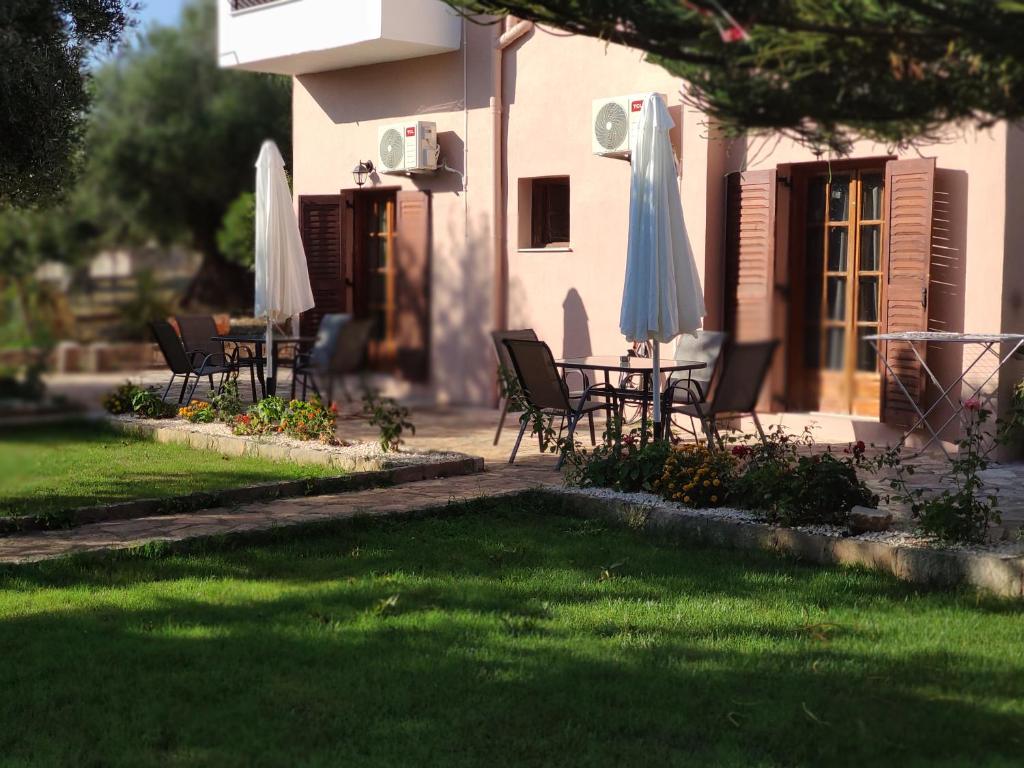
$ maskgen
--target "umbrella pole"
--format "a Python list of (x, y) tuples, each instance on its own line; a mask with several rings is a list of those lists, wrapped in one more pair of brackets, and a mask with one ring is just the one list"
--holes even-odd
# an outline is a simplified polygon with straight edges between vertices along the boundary
[(652, 399), (654, 427), (654, 438), (658, 439), (662, 417), (661, 411), (660, 392), (661, 385), (660, 378), (660, 345), (655, 339), (651, 342), (653, 347), (652, 354), (653, 363), (652, 366)]
[(268, 396), (273, 396), (276, 392), (276, 387), (274, 367), (273, 323), (268, 314), (266, 334), (266, 354), (267, 358), (266, 371), (266, 392)]

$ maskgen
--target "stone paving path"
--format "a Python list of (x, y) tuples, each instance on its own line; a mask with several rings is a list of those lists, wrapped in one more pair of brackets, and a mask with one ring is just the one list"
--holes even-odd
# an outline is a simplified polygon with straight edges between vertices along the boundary
[(91, 524), (65, 530), (24, 533), (0, 538), (0, 563), (27, 563), (78, 553), (131, 548), (151, 543), (267, 529), (278, 526), (361, 516), (386, 515), (444, 506), (450, 503), (488, 496), (494, 496), (562, 483), (561, 474), (553, 471), (553, 458), (538, 458), (510, 467), (506, 464), (480, 474), (416, 482), (402, 485), (347, 493), (289, 499), (212, 509), (193, 513), (140, 518)]
[[(418, 482), (381, 489), (259, 503), (192, 513), (92, 524), (68, 530), (19, 534), (0, 538), (0, 563), (32, 562), (74, 553), (136, 547), (149, 542), (167, 541), (272, 528), (276, 526), (364, 515), (389, 514), (441, 506), (458, 501), (562, 484), (562, 475), (554, 471), (555, 457), (538, 455), (536, 444), (525, 439), (516, 466), (506, 464), (517, 426), (515, 415), (510, 415), (499, 446), (492, 445), (497, 412), (489, 409), (418, 409), (413, 413), (418, 432), (408, 440), (409, 448), (428, 450), (451, 450), (484, 457), (488, 471), (477, 475)], [(996, 465), (985, 479), (1000, 491), (1005, 536), (1015, 536), (1018, 528), (1024, 527), (1024, 464)], [(942, 457), (929, 455), (915, 459), (914, 483), (934, 488), (941, 485), (940, 477), (948, 465)], [(375, 430), (360, 420), (339, 422), (339, 437), (352, 441), (376, 439)], [(878, 492), (885, 493), (885, 483), (879, 478), (868, 481)], [(897, 517), (906, 521), (906, 510), (894, 509)]]

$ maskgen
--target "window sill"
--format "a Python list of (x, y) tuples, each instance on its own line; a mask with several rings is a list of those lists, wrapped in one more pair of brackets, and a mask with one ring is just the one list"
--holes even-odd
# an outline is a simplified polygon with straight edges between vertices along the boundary
[(517, 253), (565, 253), (574, 251), (570, 246), (558, 246), (556, 247), (524, 248), (518, 248)]

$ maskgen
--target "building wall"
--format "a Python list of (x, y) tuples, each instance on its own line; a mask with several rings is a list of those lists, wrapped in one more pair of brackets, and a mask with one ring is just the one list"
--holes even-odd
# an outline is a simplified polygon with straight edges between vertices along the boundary
[[(493, 355), (489, 334), (492, 309), (492, 251), (493, 195), (490, 90), (493, 29), (466, 23), (466, 44), (460, 52), (296, 77), (293, 92), (294, 194), (298, 195), (337, 194), (340, 189), (355, 189), (351, 170), (361, 160), (377, 160), (377, 127), (412, 116), (436, 122), (443, 161), (458, 172), (465, 172), (465, 189), (459, 173), (443, 171), (423, 176), (374, 175), (366, 186), (431, 190), (433, 235), (431, 312), (432, 318), (431, 363), (433, 385), (429, 391), (411, 393), (448, 402), (489, 402), (493, 391)], [(407, 394), (400, 386), (395, 394)]]
[[(626, 344), (617, 329), (628, 224), (629, 164), (590, 154), (591, 100), (647, 90), (662, 93), (678, 126), (672, 137), (680, 153), (680, 187), (688, 236), (705, 286), (711, 318), (721, 313), (725, 174), (819, 160), (806, 148), (778, 137), (723, 140), (703, 114), (682, 104), (677, 80), (630, 49), (537, 27), (505, 51), (503, 131), (506, 145), (506, 242), (508, 285), (508, 328), (533, 327), (557, 355), (619, 354)], [(414, 116), (437, 122), (443, 160), (466, 176), (445, 172), (420, 177), (380, 176), (370, 180), (376, 186), (430, 189), (433, 193), (432, 312), (432, 383), (419, 394), (446, 403), (489, 403), (494, 397), (492, 330), (494, 280), (494, 121), (492, 69), (497, 28), (464, 23), (464, 46), (460, 52), (296, 77), (294, 91), (294, 179), (296, 195), (329, 194), (354, 187), (350, 169), (360, 160), (375, 159), (378, 126)], [(932, 269), (932, 327), (983, 332), (1020, 329), (1022, 273), (1002, 257), (1019, 242), (1024, 216), (1006, 210), (1012, 180), (1007, 165), (1024, 166), (1024, 134), (1000, 124), (988, 131), (966, 130), (929, 145), (897, 150), (865, 141), (855, 145), (852, 158), (936, 156), (936, 186), (944, 216)], [(519, 184), (525, 178), (569, 175), (571, 187), (571, 243), (568, 252), (520, 251)], [(964, 362), (959, 352), (931, 351), (943, 375), (959, 370)]]
[[(983, 333), (1002, 333), (1008, 297), (1021, 294), (1020, 274), (1004, 286), (1004, 248), (1007, 232), (1015, 225), (1007, 219), (1008, 125), (1001, 123), (986, 131), (972, 128), (952, 129), (934, 142), (922, 142), (910, 147), (894, 148), (867, 141), (855, 142), (848, 159), (895, 157), (902, 160), (928, 156), (936, 159), (933, 248), (929, 285), (929, 330)], [(787, 139), (772, 136), (741, 138), (727, 142), (724, 155), (724, 172), (767, 169), (792, 164), (829, 160), (829, 156), (816, 157), (810, 149)], [(941, 382), (952, 382), (977, 356), (978, 348), (954, 345), (930, 345), (926, 357)], [(980, 384), (992, 374), (995, 358), (985, 358), (967, 375), (967, 383)], [(777, 242), (777, 253), (786, 251), (786, 232), (782, 231)], [(994, 395), (999, 381), (993, 379), (985, 389)], [(938, 409), (939, 423), (945, 422), (948, 409)], [(940, 396), (929, 384), (926, 400)], [(713, 215), (724, 215), (724, 208), (717, 208)], [(950, 429), (945, 436), (952, 439), (955, 433)], [(959, 388), (950, 394), (959, 398)], [(788, 224), (780, 218), (780, 229)]]
[[(693, 253), (703, 256), (706, 244), (707, 204), (705, 193), (708, 147), (700, 135), (697, 115), (682, 108), (678, 80), (659, 67), (643, 62), (641, 53), (590, 38), (569, 36), (539, 26), (506, 54), (504, 89), (507, 107), (509, 327), (533, 327), (559, 357), (592, 354), (621, 354), (627, 345), (618, 328), (628, 230), (630, 166), (624, 160), (595, 156), (590, 149), (592, 99), (653, 90), (664, 95), (677, 126), (672, 139), (682, 151), (681, 192), (686, 226)], [(520, 180), (553, 175), (570, 177), (571, 252), (536, 253), (519, 250), (520, 217), (518, 187)], [(704, 258), (696, 259), (703, 275)]]

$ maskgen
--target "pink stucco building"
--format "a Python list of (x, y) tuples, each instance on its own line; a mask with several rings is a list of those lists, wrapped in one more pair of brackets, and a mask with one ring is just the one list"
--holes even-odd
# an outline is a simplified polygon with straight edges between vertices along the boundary
[[(512, 20), (482, 26), (459, 18), (436, 0), (220, 0), (220, 63), (228, 67), (293, 75), (294, 189), (319, 311), (349, 311), (378, 318), (373, 360), (399, 391), (450, 403), (489, 403), (494, 398), (494, 362), (489, 330), (532, 326), (558, 355), (618, 354), (625, 344), (617, 329), (627, 233), (629, 165), (621, 159), (593, 154), (593, 100), (652, 91), (663, 94), (674, 118), (685, 223), (703, 280), (709, 313), (705, 326), (726, 329), (739, 338), (776, 338), (782, 341), (763, 404), (774, 412), (833, 414), (868, 435), (873, 424), (905, 420), (863, 335), (880, 330), (930, 329), (995, 333), (1024, 330), (1024, 262), (1017, 252), (1024, 235), (1024, 198), (1012, 189), (1024, 170), (1024, 132), (1002, 123), (986, 131), (952, 128), (941, 142), (906, 149), (859, 142), (848, 157), (815, 156), (810, 150), (777, 136), (725, 140), (703, 114), (683, 104), (682, 83), (633, 50)], [(418, 122), (435, 124), (438, 169), (410, 174), (383, 173), (381, 140), (390, 126), (404, 132)], [(928, 349), (929, 359), (946, 376), (965, 365), (960, 350)], [(376, 167), (358, 187), (352, 169), (365, 160)], [(1009, 370), (997, 384), (1003, 398), (1021, 371)]]

